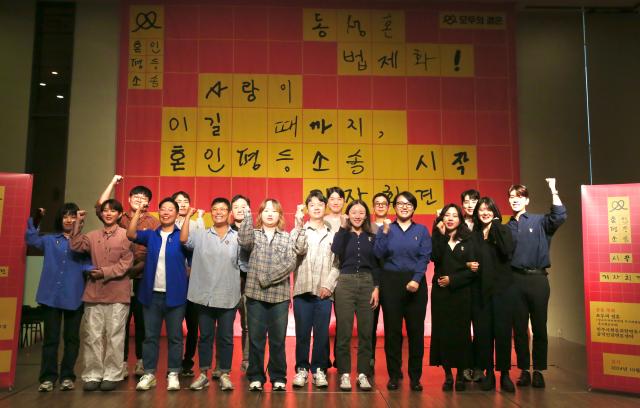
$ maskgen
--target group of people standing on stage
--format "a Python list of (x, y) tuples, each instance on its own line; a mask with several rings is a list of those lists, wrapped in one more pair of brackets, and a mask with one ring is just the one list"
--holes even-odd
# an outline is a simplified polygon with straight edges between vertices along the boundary
[[(412, 219), (419, 202), (408, 190), (390, 198), (380, 192), (372, 198), (373, 215), (365, 201), (355, 199), (345, 206), (345, 193), (338, 187), (312, 191), (296, 209), (293, 228), (286, 232), (283, 207), (275, 197), (262, 200), (254, 219), (247, 196), (217, 197), (211, 201), (212, 226), (206, 229), (202, 211), (191, 206), (189, 194), (181, 190), (159, 202), (157, 219), (147, 212), (153, 193), (144, 186), (133, 187), (129, 195), (129, 210), (110, 197), (121, 176), (114, 176), (95, 206), (103, 228), (82, 232), (87, 212), (68, 202), (57, 212), (54, 234), (40, 235), (38, 225), (45, 210), (39, 209), (28, 225), (26, 243), (44, 250), (44, 264), (36, 299), (44, 311), (45, 329), (39, 391), (51, 391), (58, 379), (62, 390), (73, 390), (81, 337), (84, 346), (82, 379), (84, 391), (113, 390), (128, 373), (128, 328), (131, 317), (135, 320), (135, 374), (140, 376), (136, 389), (145, 391), (155, 386), (162, 324), (166, 325), (168, 356), (167, 390), (180, 390), (179, 375), (194, 377), (189, 389), (202, 391), (215, 378), (223, 391), (234, 389), (230, 376), (236, 313), (240, 314), (242, 333), (242, 370), (246, 372), (250, 391), (261, 391), (269, 376), (273, 391), (285, 391), (287, 382), (285, 342), (291, 296), (296, 327), (295, 373), (292, 386), (303, 387), (310, 381), (318, 388), (328, 387), (327, 369), (337, 367), (340, 390), (352, 390), (351, 336), (357, 318), (358, 349), (354, 382), (360, 390), (370, 390), (375, 366), (376, 328), (381, 307), (384, 319), (384, 344), (389, 390), (398, 389), (402, 373), (403, 321), (406, 327), (409, 354), (407, 372), (412, 390), (420, 392), (424, 352), (424, 324), (429, 294), (425, 274), (430, 260), (435, 266), (431, 294), (432, 330), (429, 365), (444, 367), (443, 391), (465, 391), (465, 381), (479, 381), (483, 391), (497, 388), (494, 370), (500, 372), (500, 390), (513, 393), (515, 388), (510, 376), (512, 331), (520, 374), (517, 385), (545, 387), (542, 371), (546, 369), (549, 247), (552, 235), (566, 219), (566, 210), (559, 198), (554, 179), (546, 179), (554, 199), (549, 215), (528, 214), (529, 192), (524, 185), (513, 185), (508, 192), (513, 215), (505, 226), (496, 202), (473, 189), (461, 193), (461, 205), (447, 204), (438, 214), (431, 231)], [(330, 355), (329, 330), (332, 308), (337, 319), (333, 364)], [(530, 374), (528, 319), (533, 331), (533, 379)], [(64, 355), (59, 368), (57, 355), (61, 325), (64, 329)], [(192, 371), (197, 343), (199, 374)], [(264, 364), (267, 339), (269, 354), (266, 373)], [(187, 339), (183, 342), (183, 323), (186, 319)], [(388, 218), (392, 206), (396, 219)]]

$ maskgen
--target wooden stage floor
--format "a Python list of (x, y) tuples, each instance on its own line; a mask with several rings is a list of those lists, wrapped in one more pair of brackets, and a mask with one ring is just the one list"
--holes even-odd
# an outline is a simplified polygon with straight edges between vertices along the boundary
[[(261, 394), (247, 391), (248, 382), (240, 368), (240, 339), (236, 338), (232, 375), (235, 391), (221, 392), (214, 381), (208, 389), (195, 392), (187, 389), (193, 378), (181, 378), (182, 390), (167, 393), (164, 373), (166, 366), (166, 343), (163, 338), (160, 358), (158, 388), (144, 392), (135, 391), (136, 377), (132, 375), (118, 386), (117, 390), (109, 393), (100, 392), (86, 393), (81, 390), (82, 384), (79, 379), (76, 383), (76, 391), (62, 392), (57, 389), (49, 393), (37, 392), (41, 342), (19, 352), (16, 385), (11, 391), (0, 391), (0, 408), (8, 407), (25, 408), (30, 407), (47, 408), (98, 407), (102, 408), (149, 407), (188, 407), (193, 408), (214, 406), (237, 407), (321, 407), (325, 408), (358, 407), (376, 408), (381, 407), (560, 407), (575, 408), (592, 407), (603, 408), (640, 408), (640, 397), (591, 391), (587, 390), (585, 347), (560, 339), (550, 338), (549, 370), (545, 374), (547, 389), (519, 388), (514, 395), (497, 391), (483, 393), (476, 384), (468, 386), (466, 391), (446, 393), (441, 390), (443, 376), (441, 368), (425, 366), (423, 377), (424, 391), (419, 393), (410, 390), (405, 368), (405, 380), (401, 381), (399, 391), (387, 391), (386, 386), (387, 378), (382, 337), (378, 340), (376, 374), (373, 381), (374, 391), (360, 392), (354, 385), (353, 392), (341, 392), (337, 386), (338, 374), (334, 368), (328, 372), (329, 388), (322, 390), (317, 389), (310, 383), (304, 388), (294, 390), (291, 384), (295, 359), (295, 338), (287, 338), (288, 383), (286, 392), (271, 392), (270, 383)], [(428, 338), (426, 338), (425, 361), (428, 361)], [(513, 368), (511, 376), (514, 381), (519, 371)], [(135, 358), (130, 358), (131, 372)], [(355, 368), (355, 347), (352, 360)], [(406, 360), (406, 341), (404, 355)]]

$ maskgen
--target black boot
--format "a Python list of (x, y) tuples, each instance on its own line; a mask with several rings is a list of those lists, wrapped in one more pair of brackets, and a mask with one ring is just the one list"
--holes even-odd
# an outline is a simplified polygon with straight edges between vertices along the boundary
[(529, 386), (531, 383), (531, 376), (528, 370), (522, 370), (520, 376), (517, 381), (516, 384), (520, 387)]
[(495, 390), (496, 382), (495, 373), (492, 371), (488, 371), (486, 376), (481, 380), (480, 385), (481, 390), (486, 391), (488, 391)]

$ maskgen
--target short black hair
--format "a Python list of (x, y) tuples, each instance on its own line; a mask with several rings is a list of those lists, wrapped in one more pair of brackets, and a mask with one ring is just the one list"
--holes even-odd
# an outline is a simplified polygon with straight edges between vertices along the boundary
[(107, 206), (113, 210), (114, 210), (120, 213), (123, 213), (123, 207), (121, 202), (116, 199), (112, 198), (103, 202), (100, 207), (100, 212), (104, 211)]
[(446, 213), (450, 208), (454, 208), (456, 210), (460, 222), (458, 227), (456, 229), (456, 238), (462, 240), (466, 239), (470, 237), (471, 233), (464, 219), (463, 213), (461, 207), (454, 203), (449, 203), (443, 207), (439, 215), (434, 222), (434, 226), (432, 231), (432, 235), (436, 234), (436, 230), (439, 231), (436, 225), (443, 220)]
[(130, 197), (134, 195), (141, 194), (147, 197), (149, 203), (152, 199), (152, 194), (151, 190), (147, 187), (142, 185), (139, 185), (134, 187), (130, 190), (129, 195)]
[(244, 196), (240, 194), (236, 194), (231, 200), (231, 205), (237, 201), (241, 199), (245, 200), (248, 206), (249, 205), (250, 207), (250, 202), (249, 198)]
[(480, 193), (478, 190), (474, 189), (470, 189), (463, 191), (460, 196), (461, 202), (462, 203), (464, 203), (465, 197), (469, 196), (470, 199), (475, 200), (479, 200), (480, 198)]
[(324, 195), (321, 190), (317, 189), (312, 189), (309, 193), (305, 201), (305, 205), (308, 206), (310, 202), (313, 198), (317, 198), (318, 200), (322, 202), (326, 205), (328, 202), (328, 200)]
[(224, 203), (227, 207), (228, 211), (229, 210), (231, 209), (231, 205), (228, 199), (227, 199), (223, 197), (217, 197), (212, 200), (210, 207), (212, 207), (216, 204), (220, 203)]
[(171, 197), (166, 197), (160, 201), (158, 205), (159, 210), (161, 208), (163, 204), (168, 202), (174, 205), (176, 212), (179, 211), (179, 207), (176, 201)]
[(62, 224), (64, 216), (69, 215), (76, 216), (79, 209), (76, 203), (71, 202), (67, 202), (69, 203), (65, 203), (57, 210), (54, 222), (54, 231), (59, 232), (63, 232), (63, 226)]
[(399, 193), (394, 197), (393, 202), (393, 206), (396, 207), (398, 197), (402, 196), (403, 197), (412, 204), (414, 211), (417, 209), (417, 201), (416, 197), (410, 192), (408, 191), (404, 191)]
[(333, 193), (337, 193), (338, 194), (340, 198), (344, 199), (345, 198), (345, 194), (344, 190), (337, 186), (332, 187), (326, 189), (327, 192), (326, 197), (329, 198)]
[(386, 194), (382, 192), (379, 192), (375, 194), (372, 199), (372, 204), (376, 205), (375, 204), (375, 202), (376, 198), (380, 197), (384, 197), (386, 200), (387, 204), (389, 204), (389, 198), (388, 194)]
[(173, 193), (170, 198), (175, 201), (179, 195), (181, 195), (185, 197), (189, 202), (191, 202), (191, 198), (190, 198), (189, 194), (184, 191), (178, 191), (174, 193)]

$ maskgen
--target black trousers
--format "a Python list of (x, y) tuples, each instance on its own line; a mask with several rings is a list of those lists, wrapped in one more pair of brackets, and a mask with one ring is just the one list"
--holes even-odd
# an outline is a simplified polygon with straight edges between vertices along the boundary
[[(55, 382), (59, 377), (62, 380), (67, 379), (76, 380), (74, 369), (79, 351), (80, 341), (79, 334), (83, 311), (83, 307), (73, 311), (50, 307), (51, 306), (42, 305), (44, 328), (44, 337), (42, 351), (41, 365), (39, 379), (40, 382), (49, 381)], [(58, 371), (58, 352), (60, 340), (61, 326), (63, 326), (63, 334), (64, 348), (62, 360)]]
[(377, 343), (377, 328), (379, 320), (380, 310), (380, 305), (379, 305), (374, 309), (373, 313), (373, 317), (372, 338), (372, 354), (371, 359), (375, 360), (376, 347)]
[(546, 274), (525, 274), (514, 272), (514, 315), (513, 319), (514, 339), (518, 368), (525, 370), (530, 369), (530, 355), (528, 333), (528, 323), (530, 318), (532, 331), (532, 353), (534, 370), (545, 370), (547, 366), (548, 341), (547, 332), (547, 321), (548, 303), (550, 295), (550, 287)]
[(512, 331), (512, 326), (514, 311), (514, 298), (515, 288), (512, 284), (502, 292), (493, 294), (489, 299), (478, 306), (476, 323), (474, 327), (474, 341), (477, 346), (475, 357), (476, 367), (490, 371), (494, 369), (494, 349), (495, 351), (495, 369), (499, 371), (510, 371), (511, 363)]
[(134, 296), (131, 298), (129, 312), (125, 328), (124, 357), (124, 361), (128, 361), (129, 347), (129, 329), (132, 316), (134, 320), (135, 352), (137, 360), (142, 359), (142, 349), (145, 336), (145, 331), (143, 311), (143, 305), (137, 300), (138, 287), (140, 283), (140, 279), (133, 279)]
[(185, 313), (185, 318), (187, 330), (187, 334), (185, 344), (184, 355), (182, 363), (182, 368), (186, 370), (192, 369), (194, 365), (193, 359), (195, 355), (198, 339), (199, 318), (198, 315), (198, 306), (191, 301), (187, 301)]
[[(491, 323), (491, 306), (483, 303), (479, 280), (477, 280), (472, 284), (471, 291), (472, 301), (471, 320), (473, 331), (472, 348), (471, 352), (472, 360), (472, 368), (481, 368), (486, 369), (486, 347), (489, 342), (488, 338), (492, 336)], [(491, 352), (494, 350), (491, 346)]]
[(381, 303), (385, 325), (385, 350), (388, 374), (391, 379), (396, 379), (400, 377), (402, 362), (402, 322), (405, 321), (409, 347), (408, 372), (411, 381), (419, 381), (422, 374), (424, 351), (424, 324), (428, 295), (426, 282), (423, 277), (417, 292), (413, 293), (406, 290), (406, 286), (413, 276), (413, 272), (399, 272), (383, 271), (380, 283)]

